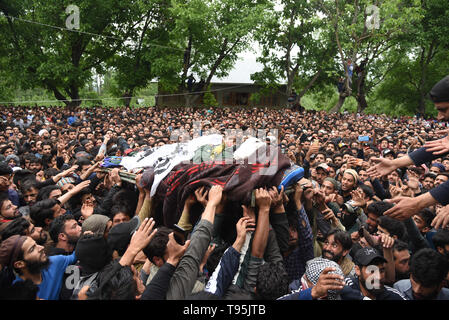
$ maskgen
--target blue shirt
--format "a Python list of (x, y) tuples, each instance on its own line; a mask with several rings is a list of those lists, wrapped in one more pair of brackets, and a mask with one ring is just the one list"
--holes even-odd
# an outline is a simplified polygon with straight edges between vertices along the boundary
[[(42, 276), (42, 282), (38, 286), (38, 291), (37, 295), (40, 299), (49, 300), (59, 300), (59, 296), (62, 285), (63, 276), (68, 265), (74, 264), (77, 261), (75, 252), (68, 256), (64, 255), (58, 255), (47, 257), (50, 261), (50, 265), (45, 269), (41, 272)], [(24, 281), (18, 275), (13, 283), (20, 281)]]

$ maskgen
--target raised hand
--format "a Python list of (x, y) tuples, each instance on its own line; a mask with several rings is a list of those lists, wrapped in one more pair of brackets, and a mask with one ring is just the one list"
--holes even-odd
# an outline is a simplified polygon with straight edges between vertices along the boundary
[(437, 211), (437, 215), (436, 216), (431, 223), (431, 226), (437, 229), (441, 228), (442, 229), (446, 228), (449, 224), (449, 206), (446, 206), (441, 209)]
[(182, 245), (178, 244), (174, 238), (174, 234), (172, 231), (169, 235), (169, 240), (167, 243), (166, 251), (168, 255), (167, 261), (166, 262), (174, 266), (178, 266), (177, 265), (187, 249), (190, 243), (190, 240), (188, 240)]
[(153, 230), (155, 223), (155, 222), (152, 217), (151, 219), (146, 218), (141, 224), (138, 229), (133, 235), (130, 242), (129, 246), (130, 248), (135, 250), (136, 254), (148, 245), (153, 237), (154, 237), (157, 231), (157, 229)]
[(210, 191), (204, 188), (206, 187), (203, 186), (195, 190), (194, 194), (197, 201), (203, 205), (205, 208), (208, 202), (207, 197), (209, 192)]
[(424, 144), (424, 148), (426, 148), (426, 151), (431, 152), (435, 155), (439, 155), (444, 154), (449, 152), (449, 130), (441, 130), (436, 133), (438, 134), (445, 134), (447, 135), (443, 138), (437, 140), (431, 141), (429, 141)]
[(374, 178), (379, 178), (387, 175), (396, 169), (396, 167), (393, 163), (393, 161), (386, 158), (373, 158), (372, 161), (377, 164), (367, 170), (367, 174), (373, 177)]
[(218, 185), (215, 185), (211, 187), (208, 194), (208, 203), (206, 204), (210, 205), (209, 204), (216, 207), (221, 202), (223, 189), (222, 187)]
[(319, 277), (317, 284), (313, 287), (311, 293), (313, 299), (325, 298), (328, 294), (328, 290), (339, 290), (343, 289), (344, 285), (344, 278), (340, 275), (333, 273), (329, 273), (336, 270), (332, 267), (328, 267), (324, 269)]
[(271, 205), (271, 197), (267, 190), (266, 190), (262, 188), (259, 188), (255, 190), (255, 194), (256, 206), (260, 209), (264, 208), (268, 208), (269, 209)]
[(276, 207), (283, 205), (284, 195), (284, 186), (281, 186), (281, 190), (278, 194), (278, 190), (277, 187), (274, 186), (268, 190), (269, 194), (271, 198), (271, 207), (275, 208)]

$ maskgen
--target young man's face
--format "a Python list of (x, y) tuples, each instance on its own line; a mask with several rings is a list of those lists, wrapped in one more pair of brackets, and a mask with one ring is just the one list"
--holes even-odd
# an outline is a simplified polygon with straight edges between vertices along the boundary
[(0, 209), (1, 216), (2, 216), (7, 219), (12, 219), (19, 216), (20, 214), (18, 210), (18, 207), (13, 204), (10, 200), (4, 200)]
[(378, 217), (376, 214), (369, 212), (367, 212), (367, 218), (366, 223), (368, 232), (371, 234), (375, 234), (377, 232), (378, 224)]
[(25, 268), (32, 274), (37, 274), (44, 268), (48, 265), (49, 261), (44, 251), (44, 247), (35, 243), (37, 242), (30, 237), (27, 237), (22, 246), (23, 260), (14, 262), (14, 267)]
[(424, 189), (429, 190), (433, 188), (434, 186), (434, 179), (430, 177), (426, 177), (422, 183), (424, 188)]
[(396, 273), (404, 275), (408, 274), (410, 269), (409, 263), (410, 261), (410, 254), (408, 250), (404, 250), (398, 251), (394, 250), (394, 254), (393, 252), (394, 257), (395, 267)]
[(80, 237), (81, 237), (82, 229), (75, 219), (71, 219), (66, 221), (64, 227), (64, 234), (66, 235), (67, 239), (70, 244), (76, 244)]
[(322, 169), (321, 168), (317, 168), (316, 171), (316, 176), (315, 174), (316, 180), (320, 185), (321, 185), (326, 177), (328, 176), (326, 172)]
[(341, 185), (341, 189), (344, 191), (348, 191), (352, 190), (355, 184), (355, 180), (353, 176), (352, 175), (348, 173), (344, 173), (342, 178)]
[(33, 223), (30, 222), (30, 226), (28, 228), (26, 232), (26, 235), (30, 237), (34, 240), (35, 240), (37, 244), (43, 245), (46, 241), (47, 240), (47, 236), (42, 227), (35, 227)]
[(337, 167), (340, 167), (343, 161), (342, 157), (339, 156), (334, 158), (334, 162)]
[(434, 104), (436, 109), (437, 109), (438, 113), (437, 117), (438, 121), (448, 121), (449, 119), (449, 102), (439, 102)]
[(130, 217), (124, 213), (121, 212), (114, 215), (112, 222), (113, 221), (112, 227), (113, 226), (114, 226), (121, 223), (126, 222), (130, 220)]
[(329, 181), (323, 181), (323, 183), (321, 185), (321, 189), (323, 189), (326, 196), (328, 196), (334, 193), (335, 193), (335, 189), (333, 184)]
[(443, 284), (431, 287), (426, 287), (421, 284), (415, 279), (414, 278), (412, 273), (410, 276), (410, 280), (412, 288), (412, 294), (415, 300), (432, 300), (436, 298), (440, 291), (443, 285)]
[[(383, 291), (384, 287), (385, 279), (385, 263), (380, 262), (380, 263), (361, 267), (357, 266), (355, 268), (356, 273), (359, 278), (360, 285), (364, 287), (369, 293), (375, 294)], [(372, 271), (375, 270), (375, 272)]]
[(448, 177), (447, 177), (443, 175), (438, 175), (435, 179), (435, 181), (434, 186), (436, 187), (445, 182), (448, 181)]
[(66, 210), (59, 204), (55, 204), (52, 209), (54, 214), (53, 215), (54, 219), (55, 218), (62, 215), (66, 213)]
[(348, 252), (348, 250), (344, 250), (342, 246), (339, 242), (335, 241), (334, 235), (333, 234), (329, 236), (328, 236), (323, 245), (322, 254), (323, 258), (325, 258), (333, 261), (337, 263), (340, 263), (343, 258), (345, 257)]
[(29, 170), (33, 172), (34, 173), (36, 173), (41, 170), (42, 166), (40, 163), (34, 162), (29, 164)]
[(369, 179), (369, 175), (368, 175), (366, 170), (360, 170), (359, 173), (360, 177), (362, 181), (365, 181)]
[(58, 199), (61, 195), (62, 197), (62, 193), (61, 189), (56, 189), (52, 191), (51, 191), (49, 195), (49, 199)]
[(427, 227), (425, 222), (423, 218), (422, 220), (422, 217), (418, 215), (415, 215), (412, 217), (414, 222), (415, 222), (416, 226), (421, 233), (425, 233), (425, 232), (429, 231), (429, 228)]

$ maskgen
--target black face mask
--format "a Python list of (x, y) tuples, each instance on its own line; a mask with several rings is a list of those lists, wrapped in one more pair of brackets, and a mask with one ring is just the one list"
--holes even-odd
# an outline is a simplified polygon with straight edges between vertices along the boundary
[(357, 215), (355, 214), (342, 214), (341, 218), (341, 222), (347, 230), (351, 228), (355, 223), (357, 219)]

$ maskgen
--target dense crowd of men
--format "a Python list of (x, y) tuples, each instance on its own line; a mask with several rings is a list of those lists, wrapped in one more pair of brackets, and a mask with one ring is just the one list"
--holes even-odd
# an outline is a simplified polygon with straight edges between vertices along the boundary
[[(449, 78), (445, 78), (432, 89), (431, 96), (438, 113), (438, 119), (416, 117), (334, 113), (235, 107), (195, 108), (107, 108), (101, 107), (68, 109), (56, 107), (0, 107), (0, 236), (0, 299), (91, 300), (140, 300), (225, 299), (306, 300), (319, 299), (342, 300), (442, 300), (449, 299), (449, 144), (446, 136), (449, 117)], [(237, 148), (235, 137), (252, 129), (278, 133), (266, 139), (266, 143), (276, 145), (294, 168), (304, 168), (304, 176), (287, 190), (275, 186), (254, 188), (255, 206), (235, 202), (219, 185), (199, 188), (185, 201), (181, 217), (176, 225), (165, 225), (154, 212), (157, 206), (148, 188), (141, 184), (142, 174), (138, 173), (134, 183), (125, 180), (117, 167), (106, 172), (101, 166), (105, 158), (129, 156), (140, 150), (178, 142), (186, 137), (192, 138), (218, 133), (224, 136), (231, 151)]]

